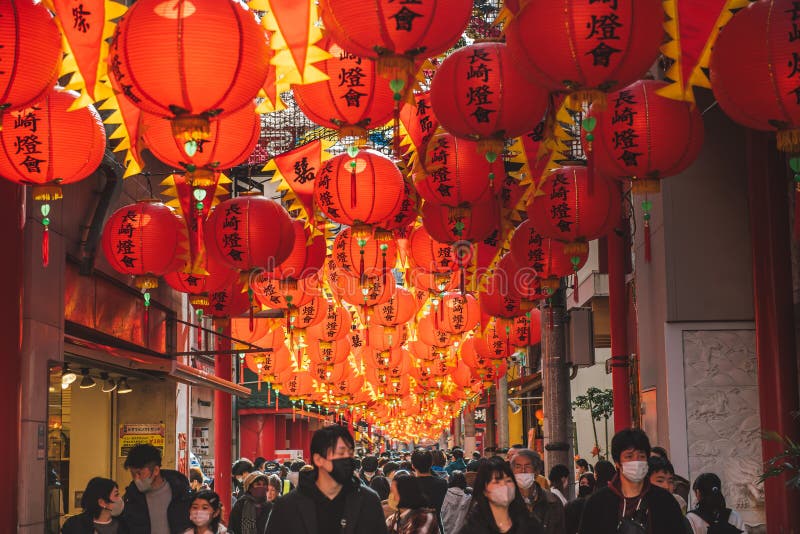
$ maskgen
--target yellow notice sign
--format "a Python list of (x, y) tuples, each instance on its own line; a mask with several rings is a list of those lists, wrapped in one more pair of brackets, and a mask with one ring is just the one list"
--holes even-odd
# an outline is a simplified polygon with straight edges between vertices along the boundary
[(160, 449), (162, 457), (164, 453), (166, 426), (164, 424), (156, 423), (154, 424), (123, 424), (119, 425), (119, 457), (126, 457), (133, 446), (141, 444), (150, 444)]

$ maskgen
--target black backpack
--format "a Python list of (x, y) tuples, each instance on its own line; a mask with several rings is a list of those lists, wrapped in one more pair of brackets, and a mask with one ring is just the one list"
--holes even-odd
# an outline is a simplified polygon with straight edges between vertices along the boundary
[(701, 513), (697, 510), (693, 510), (689, 512), (699, 516), (709, 525), (707, 532), (707, 534), (740, 534), (743, 532), (729, 523), (729, 518), (732, 510), (727, 508), (714, 518), (705, 513)]

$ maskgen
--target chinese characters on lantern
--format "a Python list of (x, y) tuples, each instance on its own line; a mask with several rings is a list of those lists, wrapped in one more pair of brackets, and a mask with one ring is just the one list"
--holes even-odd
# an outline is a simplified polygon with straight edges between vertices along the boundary
[[(787, 94), (794, 94), (796, 104), (800, 105), (800, 54), (796, 51), (792, 51), (792, 57), (788, 64), (789, 72), (785, 78), (789, 80), (794, 79), (795, 87)], [(794, 1), (791, 8), (785, 12), (789, 14), (791, 24), (791, 28), (787, 33), (787, 41), (790, 47), (795, 41), (800, 40), (800, 1)]]
[(593, 66), (609, 67), (613, 54), (621, 53), (621, 49), (614, 46), (620, 39), (617, 31), (624, 26), (616, 12), (618, 8), (618, 0), (589, 0), (589, 4), (602, 4), (606, 11), (600, 14), (591, 14), (591, 20), (587, 24), (587, 34), (585, 39), (595, 45), (587, 54), (592, 56)]
[(239, 232), (239, 228), (241, 221), (240, 205), (234, 204), (227, 207), (224, 216), (223, 226), (224, 232), (222, 236), (222, 248), (229, 257), (234, 261), (239, 262), (243, 260), (243, 246), (241, 234)]
[(14, 119), (13, 134), (15, 138), (14, 145), (14, 152), (11, 156), (13, 160), (29, 174), (39, 174), (43, 173), (42, 164), (47, 164), (47, 157), (41, 146), (43, 142), (37, 132), (37, 124), (40, 119), (38, 112), (42, 109), (34, 106), (14, 113)]
[(466, 74), (466, 105), (472, 112), (468, 114), (478, 123), (489, 123), (492, 114), (498, 110), (491, 108), (495, 103), (492, 97), (494, 93), (490, 90), (489, 81), (489, 76), (493, 72), (492, 63), (489, 52), (476, 47), (469, 59), (469, 68)]
[(613, 114), (611, 122), (613, 126), (613, 139), (614, 153), (617, 159), (621, 160), (627, 167), (632, 167), (638, 165), (638, 157), (643, 155), (643, 152), (638, 152), (640, 135), (633, 129), (635, 118), (638, 112), (634, 111), (633, 106), (638, 103), (632, 90), (624, 90), (619, 92), (618, 96), (613, 103)]
[(120, 262), (128, 268), (133, 270), (136, 266), (135, 263), (138, 258), (136, 256), (136, 246), (133, 237), (135, 230), (135, 226), (138, 222), (138, 217), (135, 210), (129, 210), (123, 217), (117, 233), (118, 237), (116, 242), (115, 253), (118, 257)]
[(448, 138), (444, 136), (440, 136), (437, 140), (435, 145), (431, 150), (431, 154), (429, 160), (430, 171), (433, 183), (436, 184), (436, 189), (442, 197), (450, 197), (453, 186), (448, 184), (451, 182), (450, 174), (450, 170), (447, 165), (448, 153), (450, 149)]
[(554, 175), (552, 182), (552, 189), (550, 195), (550, 200), (556, 201), (551, 205), (551, 217), (558, 220), (556, 225), (561, 232), (569, 233), (571, 229), (571, 225), (575, 222), (572, 208), (568, 204), (569, 189), (570, 185), (566, 174), (559, 172)]

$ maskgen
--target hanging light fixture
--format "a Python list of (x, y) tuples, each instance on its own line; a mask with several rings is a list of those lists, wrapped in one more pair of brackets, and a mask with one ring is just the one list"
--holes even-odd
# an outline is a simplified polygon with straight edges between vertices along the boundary
[(82, 389), (89, 389), (96, 386), (96, 382), (94, 380), (89, 374), (89, 368), (82, 368), (82, 374), (83, 378), (82, 379), (79, 386)]
[(109, 376), (107, 372), (101, 373), (101, 378), (104, 382), (103, 381), (102, 392), (107, 393), (113, 392), (117, 388), (117, 384)]
[(117, 387), (117, 392), (120, 394), (125, 394), (129, 393), (133, 391), (131, 387), (128, 385), (126, 377), (122, 377), (118, 382)]
[(69, 365), (65, 363), (62, 373), (61, 381), (61, 385), (62, 389), (66, 389), (77, 379), (77, 375), (69, 369)]

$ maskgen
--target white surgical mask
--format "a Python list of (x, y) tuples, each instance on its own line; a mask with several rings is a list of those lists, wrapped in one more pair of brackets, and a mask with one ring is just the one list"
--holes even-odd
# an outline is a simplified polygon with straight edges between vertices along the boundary
[(649, 469), (647, 461), (630, 461), (622, 463), (622, 475), (630, 481), (637, 484), (642, 482), (646, 477)]
[(113, 517), (117, 517), (121, 515), (124, 509), (124, 502), (121, 497), (118, 501), (111, 501), (110, 511)]
[(209, 524), (211, 519), (211, 512), (206, 510), (192, 510), (190, 513), (190, 521), (197, 526), (204, 526)]
[(491, 502), (499, 506), (508, 506), (514, 500), (515, 494), (515, 487), (507, 485), (503, 485), (501, 486), (496, 486), (489, 490), (487, 497)]
[(532, 487), (535, 482), (535, 474), (531, 473), (518, 473), (514, 475), (517, 483), (520, 488), (524, 489), (528, 489)]
[(154, 476), (147, 478), (139, 478), (134, 481), (136, 488), (142, 493), (146, 493), (152, 489), (152, 483), (154, 479)]

